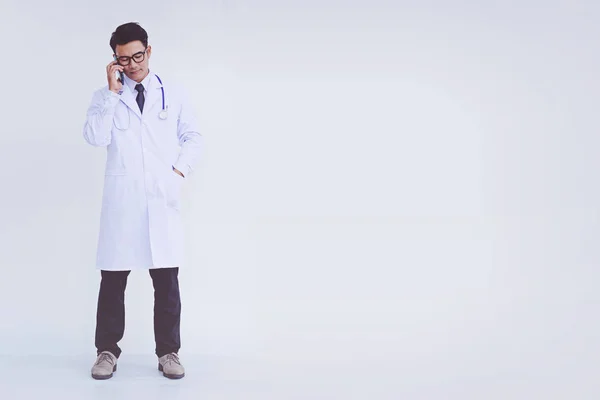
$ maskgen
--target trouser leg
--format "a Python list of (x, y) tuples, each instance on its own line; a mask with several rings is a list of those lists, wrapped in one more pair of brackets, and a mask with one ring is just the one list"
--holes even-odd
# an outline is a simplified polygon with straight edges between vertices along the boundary
[(123, 337), (125, 325), (125, 308), (124, 299), (127, 280), (130, 271), (109, 271), (101, 270), (101, 281), (98, 299), (96, 323), (95, 342), (98, 354), (103, 351), (109, 351), (117, 357), (121, 355), (121, 350), (117, 344)]
[(161, 268), (149, 270), (153, 282), (154, 290), (154, 330), (156, 347), (155, 352), (158, 357), (173, 352), (177, 353), (181, 347), (180, 336), (180, 325), (181, 305), (178, 278), (178, 268)]

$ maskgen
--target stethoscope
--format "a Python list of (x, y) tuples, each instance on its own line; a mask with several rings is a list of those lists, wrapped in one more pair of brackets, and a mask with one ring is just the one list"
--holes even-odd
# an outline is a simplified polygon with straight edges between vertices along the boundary
[(158, 75), (155, 74), (156, 77), (161, 85), (162, 99), (162, 109), (159, 114), (159, 119), (163, 120), (167, 119), (168, 115), (168, 107), (165, 107), (165, 98), (164, 87), (161, 80)]

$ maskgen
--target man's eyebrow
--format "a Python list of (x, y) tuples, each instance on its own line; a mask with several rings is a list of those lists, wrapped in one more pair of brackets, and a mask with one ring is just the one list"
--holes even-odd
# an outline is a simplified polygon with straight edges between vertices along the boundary
[(117, 57), (130, 57), (138, 53), (144, 52), (144, 50), (139, 50), (141, 51), (138, 51), (134, 53), (130, 56), (120, 55), (117, 54)]

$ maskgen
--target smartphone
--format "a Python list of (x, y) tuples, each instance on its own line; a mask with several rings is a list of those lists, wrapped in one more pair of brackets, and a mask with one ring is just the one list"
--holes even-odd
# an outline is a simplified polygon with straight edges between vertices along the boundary
[[(118, 79), (120, 80), (121, 84), (124, 84), (124, 73), (122, 71), (118, 71)], [(117, 62), (117, 58), (115, 54), (113, 57), (115, 62)]]

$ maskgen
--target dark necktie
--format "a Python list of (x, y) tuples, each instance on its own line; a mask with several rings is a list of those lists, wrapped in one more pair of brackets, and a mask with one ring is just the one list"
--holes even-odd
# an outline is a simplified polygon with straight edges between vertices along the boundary
[(138, 94), (136, 98), (136, 101), (139, 107), (141, 112), (143, 112), (144, 102), (145, 102), (144, 91), (144, 86), (140, 83), (136, 85), (135, 88), (138, 92)]

